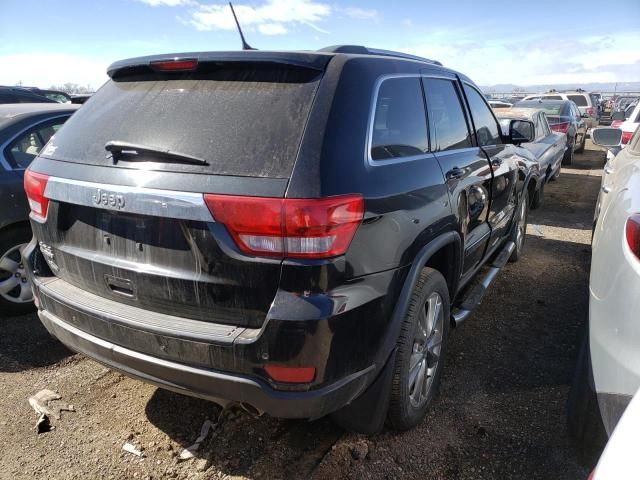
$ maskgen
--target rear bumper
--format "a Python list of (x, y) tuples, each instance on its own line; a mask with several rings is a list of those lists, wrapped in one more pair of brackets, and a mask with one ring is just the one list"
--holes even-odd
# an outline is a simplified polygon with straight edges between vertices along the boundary
[[(398, 270), (362, 277), (355, 284), (340, 285), (338, 291), (305, 295), (279, 289), (267, 319), (261, 328), (249, 328), (190, 319), (150, 311), (90, 293), (59, 278), (32, 273), (31, 278), (40, 319), (49, 332), (67, 346), (127, 375), (176, 392), (207, 399), (244, 402), (273, 416), (287, 418), (318, 418), (337, 410), (353, 401), (374, 381), (387, 359), (383, 348), (390, 333), (389, 285), (404, 272)], [(265, 373), (264, 364), (288, 366), (314, 366), (317, 374), (311, 383), (296, 385), (275, 382)], [(44, 260), (34, 240), (22, 251), (29, 272), (37, 272)]]
[(49, 332), (72, 350), (82, 353), (109, 367), (127, 375), (172, 391), (215, 401), (221, 399), (244, 402), (273, 416), (284, 418), (318, 418), (344, 406), (364, 391), (373, 372), (373, 366), (320, 389), (304, 392), (284, 392), (275, 390), (268, 385), (253, 378), (219, 372), (209, 369), (197, 368), (143, 354), (114, 344), (82, 331), (48, 312), (40, 309), (39, 317)]

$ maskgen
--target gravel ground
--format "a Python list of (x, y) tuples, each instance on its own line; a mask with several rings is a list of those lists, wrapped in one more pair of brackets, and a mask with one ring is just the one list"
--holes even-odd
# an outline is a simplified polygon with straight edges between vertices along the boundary
[[(452, 330), (441, 392), (424, 423), (413, 431), (401, 434), (388, 431), (373, 437), (345, 433), (325, 419), (310, 423), (253, 417), (243, 412), (231, 412), (202, 444), (195, 459), (179, 462), (180, 451), (194, 442), (205, 419), (217, 420), (219, 410), (214, 404), (182, 396), (131, 380), (79, 355), (72, 354), (48, 335), (34, 315), (0, 319), (0, 440), (4, 446), (0, 461), (0, 478), (22, 479), (113, 478), (301, 478), (324, 479), (349, 478), (502, 479), (585, 479), (588, 473), (578, 464), (566, 434), (564, 408), (580, 335), (587, 313), (591, 223), (605, 154), (588, 143), (586, 153), (577, 155), (574, 166), (563, 169), (559, 180), (547, 186), (545, 206), (531, 213), (524, 258), (507, 266), (493, 285), (480, 308), (461, 329)], [(74, 405), (76, 412), (63, 412), (52, 431), (38, 435), (34, 431), (35, 416), (26, 399), (44, 387), (60, 393), (62, 403)], [(126, 440), (144, 450), (142, 459), (121, 450)]]

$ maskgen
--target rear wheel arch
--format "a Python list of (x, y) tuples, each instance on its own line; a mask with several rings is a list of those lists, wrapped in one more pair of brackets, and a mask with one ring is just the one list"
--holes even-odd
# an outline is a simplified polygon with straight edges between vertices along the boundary
[[(462, 270), (462, 241), (459, 233), (453, 230), (441, 234), (422, 247), (414, 259), (402, 287), (392, 314), (392, 322), (395, 327), (399, 325), (406, 314), (409, 306), (409, 300), (421, 273), (424, 267), (429, 267), (439, 271), (444, 276), (447, 283), (451, 300), (455, 295)], [(393, 339), (395, 345), (396, 334)]]
[(458, 266), (461, 262), (461, 254), (455, 241), (450, 241), (437, 250), (429, 257), (424, 265), (440, 272), (445, 279), (448, 287), (450, 298), (453, 298), (456, 290), (459, 278), (459, 270)]
[(27, 220), (19, 220), (15, 221), (12, 221), (3, 225), (0, 226), (0, 233), (3, 233), (10, 230), (17, 230), (21, 229), (30, 228), (30, 222)]

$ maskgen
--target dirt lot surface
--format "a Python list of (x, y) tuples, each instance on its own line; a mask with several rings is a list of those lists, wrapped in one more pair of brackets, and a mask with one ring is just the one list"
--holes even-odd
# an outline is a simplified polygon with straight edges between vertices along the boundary
[[(127, 378), (81, 356), (72, 354), (48, 335), (34, 315), (0, 319), (0, 478), (22, 479), (113, 478), (301, 478), (324, 479), (349, 478), (496, 479), (586, 479), (587, 473), (577, 462), (566, 434), (564, 409), (582, 327), (587, 315), (591, 222), (605, 154), (588, 144), (587, 152), (576, 155), (576, 164), (563, 170), (559, 180), (547, 186), (545, 206), (531, 213), (524, 259), (508, 265), (491, 288), (481, 308), (460, 328), (452, 331), (441, 392), (423, 425), (403, 435), (388, 431), (370, 438), (343, 432), (326, 419), (310, 423), (253, 417), (241, 412), (224, 419), (202, 445), (195, 459), (180, 462), (177, 457), (183, 448), (194, 443), (204, 419), (216, 420), (219, 410), (214, 404), (174, 394)], [(57, 392), (77, 410), (52, 421), (56, 429), (38, 436), (34, 429), (36, 416), (26, 399), (45, 387)], [(126, 440), (144, 450), (141, 459), (121, 449)]]

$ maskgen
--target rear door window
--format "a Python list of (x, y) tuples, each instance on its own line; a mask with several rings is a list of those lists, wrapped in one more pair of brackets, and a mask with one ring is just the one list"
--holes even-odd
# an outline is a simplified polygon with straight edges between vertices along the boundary
[(452, 81), (443, 79), (424, 78), (424, 88), (427, 101), (432, 144), (431, 149), (435, 151), (442, 151), (472, 147), (472, 141), (466, 118), (464, 114), (458, 89)]
[(476, 89), (465, 84), (464, 89), (469, 104), (479, 146), (497, 145), (502, 143), (499, 131), (499, 126), (491, 110), (486, 103), (483, 97)]
[(379, 89), (375, 107), (370, 155), (372, 160), (380, 160), (420, 155), (425, 153), (428, 149), (428, 141), (427, 122), (422, 91), (419, 77), (401, 77), (399, 78), (390, 78), (383, 81)]
[(572, 101), (578, 106), (580, 107), (584, 107), (588, 106), (588, 102), (586, 96), (584, 95), (579, 94), (577, 95), (567, 95), (567, 98)]
[(10, 165), (15, 169), (26, 169), (34, 158), (39, 154), (43, 147), (64, 123), (67, 117), (65, 117), (42, 123), (21, 134), (9, 144), (5, 151), (5, 155)]
[[(177, 74), (136, 74), (109, 81), (73, 116), (55, 139), (55, 149), (47, 150), (46, 156), (64, 161), (123, 168), (255, 177), (286, 178), (290, 176), (322, 73), (317, 70), (273, 64), (241, 64), (230, 62), (203, 66), (202, 70)], [(107, 158), (105, 144), (114, 141), (140, 145), (156, 150), (177, 152), (206, 161), (206, 165), (183, 162), (162, 161), (159, 156), (148, 155), (143, 162), (132, 157)]]

